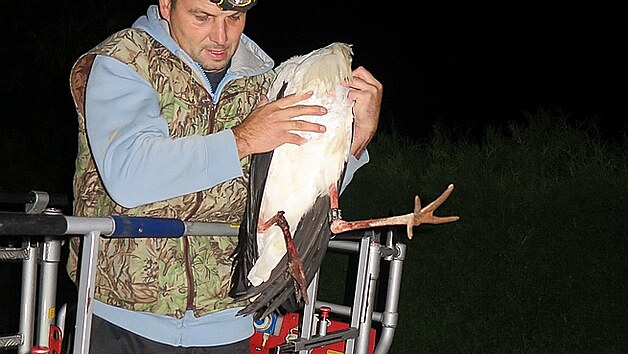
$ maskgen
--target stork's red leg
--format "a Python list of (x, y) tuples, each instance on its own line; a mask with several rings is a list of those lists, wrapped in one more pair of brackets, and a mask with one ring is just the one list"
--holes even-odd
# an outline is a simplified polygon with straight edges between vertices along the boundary
[(338, 210), (339, 208), (339, 194), (337, 188), (335, 184), (332, 184), (329, 189), (330, 189), (330, 204), (331, 210)]
[(295, 281), (295, 294), (298, 300), (299, 294), (306, 303), (309, 303), (307, 292), (307, 283), (303, 269), (303, 266), (301, 260), (295, 247), (288, 223), (284, 216), (284, 211), (279, 211), (265, 223), (260, 226), (260, 228), (267, 228), (274, 224), (281, 228), (285, 241), (288, 258), (288, 271)]
[[(345, 221), (339, 218), (332, 220), (331, 228), (333, 233), (340, 233), (348, 231), (376, 227), (382, 226), (407, 225), (407, 236), (411, 239), (413, 235), (412, 228), (421, 224), (441, 224), (456, 221), (460, 218), (456, 216), (442, 217), (434, 216), (433, 213), (449, 196), (453, 190), (453, 185), (449, 185), (447, 189), (435, 200), (427, 206), (422, 209), (419, 197), (415, 196), (415, 207), (413, 213), (385, 218), (364, 220), (360, 221)], [(333, 210), (338, 208), (337, 189), (333, 186), (330, 190), (331, 194), (331, 206)]]

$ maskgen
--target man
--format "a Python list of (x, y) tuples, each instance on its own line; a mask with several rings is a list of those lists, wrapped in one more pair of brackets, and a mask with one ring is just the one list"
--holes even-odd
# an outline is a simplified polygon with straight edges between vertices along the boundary
[[(256, 0), (160, 0), (158, 6), (154, 5), (128, 29), (116, 33), (78, 59), (71, 72), (71, 89), (79, 117), (79, 145), (74, 182), (74, 216), (105, 216), (113, 214), (176, 218), (192, 221), (239, 223), (245, 206), (250, 155), (270, 151), (283, 143), (302, 144), (305, 140), (291, 131), (324, 131), (324, 126), (292, 118), (304, 115), (324, 115), (324, 108), (297, 104), (311, 95), (289, 96), (269, 103), (265, 95), (274, 77), (274, 62), (243, 32), (248, 10), (255, 5)], [(252, 317), (235, 315), (242, 305), (228, 296), (232, 254), (238, 239), (216, 235), (165, 239), (101, 239), (93, 311), (90, 353), (249, 353), (248, 338), (253, 334)], [(382, 86), (365, 68), (355, 69), (349, 98), (355, 101), (355, 139), (345, 180), (349, 181), (354, 171), (369, 160), (365, 148), (376, 130), (381, 102)], [(80, 240), (72, 239), (68, 266), (70, 277), (76, 278)]]

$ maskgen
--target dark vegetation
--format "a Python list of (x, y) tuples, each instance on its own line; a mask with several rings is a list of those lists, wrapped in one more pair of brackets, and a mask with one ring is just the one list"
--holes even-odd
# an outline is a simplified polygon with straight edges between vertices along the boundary
[[(569, 125), (565, 116), (544, 111), (526, 116), (526, 123), (514, 123), (502, 128), (489, 126), (479, 139), (470, 137), (453, 140), (446, 128), (436, 126), (430, 139), (418, 143), (393, 133), (379, 135), (371, 146), (372, 162), (358, 175), (341, 200), (345, 218), (350, 220), (408, 213), (412, 207), (412, 196), (418, 194), (426, 204), (438, 196), (450, 182), (456, 185), (454, 192), (438, 211), (438, 215), (458, 215), (462, 218), (454, 224), (418, 226), (412, 240), (405, 239), (405, 228), (394, 229), (398, 241), (407, 244), (399, 309), (399, 321), (391, 353), (476, 352), (540, 353), (575, 352), (621, 353), (628, 345), (624, 324), (628, 318), (626, 296), (628, 285), (626, 279), (628, 252), (624, 223), (628, 216), (628, 141), (624, 137), (611, 143), (601, 139), (594, 122)], [(351, 270), (351, 258), (341, 254), (330, 254), (325, 261), (321, 278), (321, 297), (343, 304), (342, 276), (338, 272), (346, 263)]]

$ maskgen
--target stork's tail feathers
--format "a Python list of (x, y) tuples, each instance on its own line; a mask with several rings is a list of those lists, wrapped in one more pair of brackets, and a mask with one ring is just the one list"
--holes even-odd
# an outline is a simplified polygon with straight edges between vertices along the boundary
[[(249, 286), (246, 293), (236, 296), (236, 300), (252, 299), (251, 303), (240, 311), (240, 315), (254, 314), (255, 319), (260, 319), (274, 312), (294, 312), (304, 303), (294, 294), (294, 279), (287, 274), (288, 260), (287, 253), (273, 270), (269, 279), (256, 287)], [(323, 261), (331, 235), (331, 230), (329, 226), (329, 211), (330, 201), (329, 196), (318, 198), (312, 210), (303, 217), (294, 234), (294, 243), (303, 265), (307, 284), (310, 284)]]

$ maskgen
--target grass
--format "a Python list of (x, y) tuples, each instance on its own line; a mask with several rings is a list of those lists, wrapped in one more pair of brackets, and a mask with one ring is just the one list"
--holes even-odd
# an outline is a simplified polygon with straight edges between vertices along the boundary
[[(481, 138), (450, 136), (442, 127), (436, 126), (430, 141), (416, 142), (394, 134), (379, 134), (370, 147), (372, 161), (358, 174), (341, 199), (345, 219), (351, 220), (407, 213), (412, 209), (412, 197), (417, 193), (426, 204), (440, 194), (449, 183), (455, 183), (454, 193), (438, 211), (438, 215), (458, 215), (462, 218), (454, 224), (418, 226), (412, 240), (404, 240), (405, 229), (395, 230), (399, 241), (407, 245), (399, 308), (399, 320), (391, 353), (494, 352), (525, 353), (576, 352), (619, 353), (628, 348), (628, 341), (623, 325), (628, 319), (626, 302), (627, 240), (623, 225), (628, 216), (628, 175), (625, 137), (611, 141), (602, 139), (594, 123), (571, 125), (567, 116), (540, 110), (526, 117), (525, 123), (511, 123), (503, 127), (489, 126)], [(324, 284), (341, 284), (345, 280), (338, 274), (339, 264), (350, 260), (332, 254), (326, 258), (321, 275)], [(320, 298), (336, 302), (344, 301), (333, 285), (321, 285)]]

